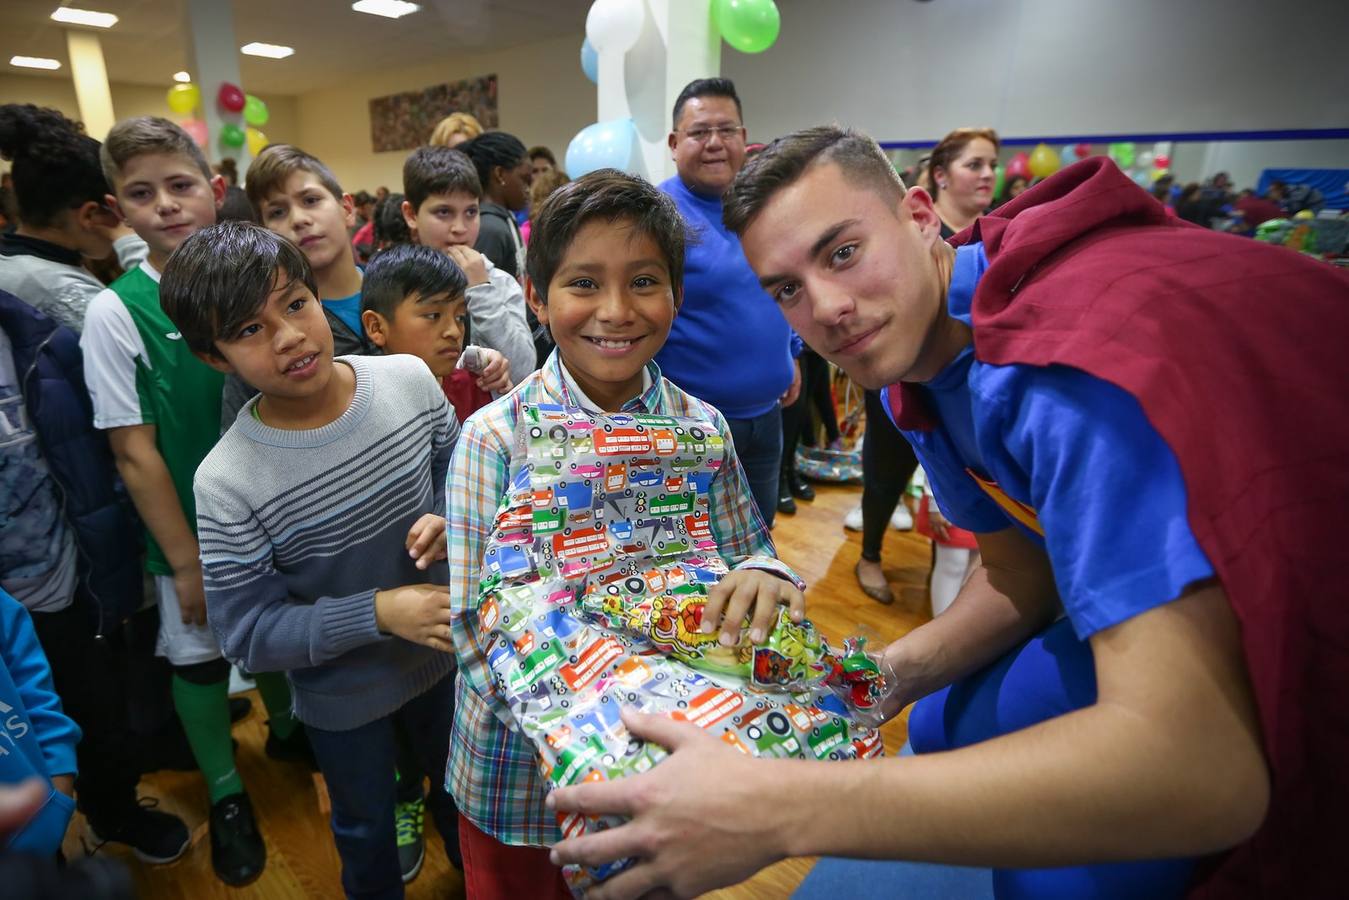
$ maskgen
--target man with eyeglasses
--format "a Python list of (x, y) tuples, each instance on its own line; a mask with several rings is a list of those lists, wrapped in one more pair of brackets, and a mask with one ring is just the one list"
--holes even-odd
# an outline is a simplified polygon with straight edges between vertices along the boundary
[(781, 407), (793, 403), (799, 391), (800, 373), (794, 361), (802, 345), (748, 265), (737, 236), (722, 225), (722, 196), (746, 161), (746, 139), (741, 103), (731, 80), (721, 78), (696, 79), (683, 89), (673, 107), (673, 129), (667, 138), (678, 173), (658, 186), (672, 197), (689, 226), (690, 239), (686, 252), (683, 300), (666, 344), (655, 358), (666, 377), (691, 394), (718, 407), (729, 423), (739, 458), (763, 520), (771, 528), (777, 504), (782, 447)]

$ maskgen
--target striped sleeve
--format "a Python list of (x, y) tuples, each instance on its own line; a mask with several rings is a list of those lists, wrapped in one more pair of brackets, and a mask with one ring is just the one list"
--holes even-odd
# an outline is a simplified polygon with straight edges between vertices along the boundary
[(310, 667), (323, 664), (356, 647), (384, 639), (376, 627), (373, 589), (342, 597), (321, 597), (311, 604), (291, 599), (283, 576), (274, 569), (271, 540), (250, 508), (228, 491), (217, 488), (199, 475), (195, 487), (199, 541), (208, 620), (226, 657), (252, 671), (268, 672)]

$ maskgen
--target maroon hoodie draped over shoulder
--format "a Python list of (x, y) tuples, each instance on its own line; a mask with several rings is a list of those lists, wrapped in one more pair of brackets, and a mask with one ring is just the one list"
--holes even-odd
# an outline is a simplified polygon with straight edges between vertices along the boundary
[[(1349, 552), (1349, 313), (1349, 274), (1289, 250), (1198, 228), (1176, 220), (1105, 158), (1075, 163), (953, 237), (953, 245), (982, 240), (989, 263), (973, 300), (974, 355), (984, 363), (1073, 366), (1130, 392), (1179, 461), (1188, 497), (1190, 527), (1215, 569), (1241, 627), (1243, 648), (1257, 706), (1274, 788), (1267, 818), (1253, 839), (1213, 861), (1191, 893), (1196, 897), (1329, 897), (1347, 890), (1341, 863), (1349, 833)], [(897, 417), (920, 427), (924, 412), (908, 385), (890, 393)]]

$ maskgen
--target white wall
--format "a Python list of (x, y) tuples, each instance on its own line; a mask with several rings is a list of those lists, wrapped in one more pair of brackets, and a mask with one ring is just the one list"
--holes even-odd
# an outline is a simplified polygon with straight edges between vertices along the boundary
[(722, 73), (734, 79), (745, 103), (747, 125), (753, 139), (766, 139), (795, 129), (834, 120), (863, 129), (879, 140), (934, 140), (959, 125), (990, 125), (1006, 136), (1035, 136), (1343, 127), (1349, 124), (1349, 69), (1342, 39), (1349, 30), (1349, 3), (1339, 0), (935, 0), (926, 4), (907, 0), (777, 0), (783, 25), (776, 45), (758, 56), (723, 49)]
[(369, 99), (480, 75), (497, 74), (500, 129), (517, 135), (526, 145), (545, 144), (561, 159), (570, 140), (580, 130), (597, 119), (595, 87), (582, 74), (578, 53), (585, 34), (582, 20), (575, 35), (491, 53), (448, 58), (441, 62), (364, 76), (298, 97), (299, 144), (331, 167), (345, 189), (353, 192), (383, 185), (401, 192), (401, 170), (408, 151), (372, 152)]

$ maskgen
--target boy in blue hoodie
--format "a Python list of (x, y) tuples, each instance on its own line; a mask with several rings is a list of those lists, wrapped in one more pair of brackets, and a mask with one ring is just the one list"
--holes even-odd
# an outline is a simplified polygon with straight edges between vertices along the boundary
[(26, 608), (0, 588), (0, 785), (15, 786), (34, 777), (44, 780), (47, 788), (47, 798), (26, 822), (0, 840), (0, 850), (53, 856), (58, 850), (75, 807), (73, 792), (76, 770), (75, 747), (81, 737), (79, 727), (62, 712), (61, 703), (52, 686), (51, 672)]

